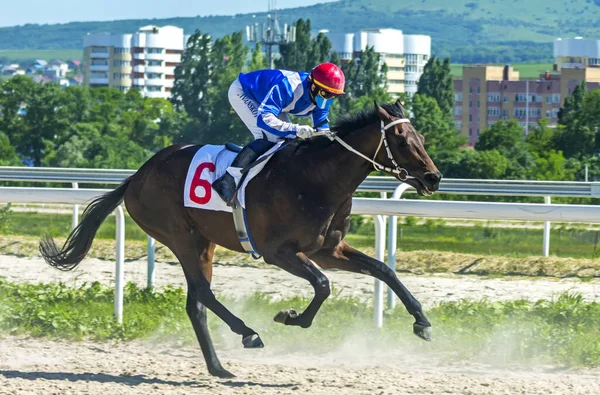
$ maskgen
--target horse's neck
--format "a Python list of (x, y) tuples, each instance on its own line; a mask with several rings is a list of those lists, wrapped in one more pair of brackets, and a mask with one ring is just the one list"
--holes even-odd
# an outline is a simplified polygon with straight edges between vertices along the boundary
[[(344, 196), (350, 195), (355, 192), (358, 187), (373, 169), (373, 165), (369, 162), (355, 153), (344, 147), (339, 142), (335, 141), (325, 149), (319, 150), (311, 161), (312, 164), (316, 165), (318, 179), (324, 183), (324, 187), (331, 190), (330, 194), (338, 199)], [(345, 142), (357, 151), (370, 158), (374, 156), (380, 141), (380, 136), (373, 126), (371, 125), (342, 137)]]

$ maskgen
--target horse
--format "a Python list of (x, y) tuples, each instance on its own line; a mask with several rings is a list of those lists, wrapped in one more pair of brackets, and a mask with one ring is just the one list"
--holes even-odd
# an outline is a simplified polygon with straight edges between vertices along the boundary
[[(264, 261), (308, 281), (314, 290), (314, 298), (300, 314), (293, 310), (279, 311), (273, 320), (288, 326), (310, 327), (320, 307), (331, 294), (329, 280), (318, 267), (367, 274), (384, 282), (392, 289), (415, 320), (412, 331), (424, 340), (431, 340), (431, 326), (419, 303), (388, 266), (350, 246), (344, 239), (349, 229), (353, 193), (374, 168), (392, 175), (414, 187), (420, 195), (429, 195), (437, 190), (442, 176), (424, 148), (424, 137), (411, 125), (401, 102), (380, 104), (375, 102), (374, 107), (341, 117), (332, 127), (328, 135), (305, 140), (295, 139), (276, 152), (258, 175), (250, 181), (246, 189), (247, 222), (257, 250), (262, 254)], [(170, 249), (181, 264), (187, 284), (186, 310), (200, 345), (209, 373), (220, 378), (235, 377), (219, 362), (207, 326), (207, 308), (213, 312), (241, 337), (244, 348), (259, 348), (264, 346), (260, 336), (218, 301), (211, 289), (213, 253), (217, 244), (232, 251), (243, 252), (231, 213), (184, 207), (184, 187), (187, 170), (194, 155), (202, 145), (172, 145), (158, 152), (115, 189), (92, 201), (84, 211), (81, 223), (71, 232), (61, 249), (47, 236), (40, 241), (40, 252), (48, 264), (62, 270), (71, 270), (78, 266), (89, 250), (98, 228), (108, 215), (123, 201), (130, 216), (146, 233)], [(208, 183), (205, 193), (212, 193)]]

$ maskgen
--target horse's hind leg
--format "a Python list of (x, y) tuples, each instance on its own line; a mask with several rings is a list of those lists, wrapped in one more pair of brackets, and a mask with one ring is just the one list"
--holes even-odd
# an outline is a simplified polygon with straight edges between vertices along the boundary
[(209, 334), (206, 322), (206, 307), (212, 311), (228, 325), (233, 332), (242, 336), (242, 342), (245, 348), (256, 348), (264, 346), (259, 336), (217, 300), (210, 287), (210, 283), (212, 275), (212, 260), (215, 244), (209, 241), (197, 231), (191, 229), (184, 233), (179, 232), (174, 243), (169, 246), (178, 258), (183, 268), (188, 285), (188, 295), (186, 309), (199, 341), (210, 372), (216, 376), (227, 377), (231, 374), (223, 369), (217, 359)]
[(306, 279), (312, 285), (315, 292), (315, 296), (307, 308), (301, 314), (297, 314), (295, 310), (287, 310), (279, 312), (273, 320), (288, 325), (299, 326), (305, 328), (310, 327), (318, 311), (323, 303), (329, 296), (331, 292), (328, 278), (302, 253), (297, 251), (293, 246), (281, 246), (273, 257), (265, 258), (266, 262), (277, 266), (299, 277)]
[(386, 283), (400, 299), (408, 311), (416, 320), (413, 329), (416, 335), (426, 340), (431, 340), (431, 325), (424, 314), (420, 303), (400, 281), (394, 272), (386, 265), (382, 262), (370, 257), (355, 249), (342, 240), (335, 248), (331, 249), (322, 250), (309, 257), (323, 269), (332, 268), (358, 273), (368, 274)]

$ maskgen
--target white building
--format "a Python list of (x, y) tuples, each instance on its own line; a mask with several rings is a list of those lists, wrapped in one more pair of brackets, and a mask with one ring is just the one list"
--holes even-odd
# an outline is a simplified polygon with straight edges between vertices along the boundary
[(576, 37), (574, 38), (559, 38), (554, 41), (553, 49), (557, 71), (564, 67), (571, 68), (600, 67), (600, 40), (587, 40), (580, 37)]
[(367, 46), (374, 47), (375, 52), (379, 53), (388, 67), (387, 78), (389, 92), (393, 94), (407, 93), (411, 95), (416, 93), (418, 81), (423, 72), (423, 68), (431, 55), (431, 37), (423, 35), (404, 35), (401, 30), (393, 29), (364, 29), (355, 33), (326, 33), (332, 44), (332, 50), (338, 53), (341, 60), (349, 60), (358, 56), (361, 51), (365, 50)]
[(168, 98), (174, 82), (175, 74), (175, 67), (179, 64), (186, 45), (187, 38), (184, 34), (183, 29), (172, 26), (159, 27), (153, 26), (146, 26), (133, 34), (113, 35), (105, 33), (97, 34), (89, 34), (84, 37), (84, 85), (93, 87), (106, 86), (117, 88), (125, 92), (132, 88), (139, 89), (143, 96), (155, 98)]

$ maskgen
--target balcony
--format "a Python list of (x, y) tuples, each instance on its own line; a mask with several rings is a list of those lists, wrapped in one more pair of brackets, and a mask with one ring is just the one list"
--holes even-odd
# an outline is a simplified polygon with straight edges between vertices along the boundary
[(90, 53), (90, 58), (93, 59), (107, 59), (111, 56), (110, 55), (108, 51), (104, 52), (96, 52)]
[(134, 53), (133, 55), (133, 59), (137, 59), (142, 60), (146, 59), (145, 54), (143, 53)]
[(165, 67), (163, 66), (146, 66), (146, 69), (145, 69), (147, 73), (151, 73), (164, 74), (165, 72)]
[(145, 59), (150, 60), (164, 60), (165, 58), (165, 54), (161, 53), (146, 53), (145, 55)]
[(137, 79), (133, 79), (133, 85), (136, 86), (143, 86), (145, 85), (145, 81), (144, 79), (136, 78)]
[(137, 65), (133, 67), (133, 71), (136, 72), (144, 73), (146, 68), (146, 66), (142, 65)]
[(165, 84), (165, 80), (157, 78), (155, 79), (145, 79), (145, 85), (148, 86), (162, 86)]
[(109, 81), (110, 80), (106, 77), (91, 77), (90, 79), (90, 83), (91, 85), (104, 84), (108, 85)]
[(109, 71), (109, 67), (107, 63), (106, 65), (90, 65), (90, 71), (103, 71), (105, 72)]

